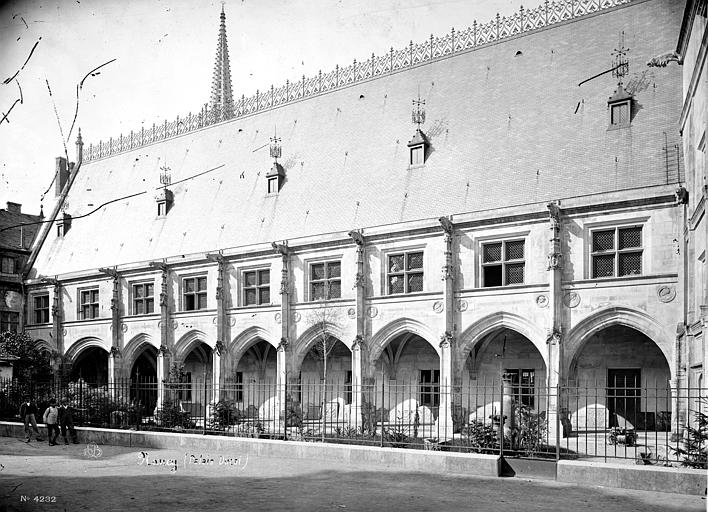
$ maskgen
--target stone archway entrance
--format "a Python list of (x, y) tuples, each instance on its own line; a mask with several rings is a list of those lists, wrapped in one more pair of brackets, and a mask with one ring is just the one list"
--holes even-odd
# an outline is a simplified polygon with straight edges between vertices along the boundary
[(85, 382), (92, 385), (103, 386), (107, 385), (108, 381), (108, 353), (105, 349), (94, 346), (89, 346), (81, 351), (76, 357), (72, 365), (69, 381), (77, 381), (81, 379)]

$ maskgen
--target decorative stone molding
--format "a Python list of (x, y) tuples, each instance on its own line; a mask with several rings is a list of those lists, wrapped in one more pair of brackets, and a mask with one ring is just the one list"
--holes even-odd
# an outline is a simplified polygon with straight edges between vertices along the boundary
[(164, 356), (169, 356), (170, 353), (169, 350), (166, 345), (162, 344), (161, 344), (158, 350), (158, 353)]
[(281, 313), (279, 312), (277, 313), (275, 313), (274, 318), (275, 322), (279, 324), (281, 323), (282, 319)]
[(348, 317), (351, 319), (357, 318), (356, 317), (356, 308), (350, 307), (352, 308), (348, 308), (347, 313)]
[(468, 302), (463, 299), (459, 299), (456, 304), (456, 308), (458, 312), (463, 312), (467, 310), (468, 308)]
[(444, 309), (444, 305), (442, 301), (435, 301), (432, 307), (433, 311), (437, 313), (441, 313)]
[(361, 350), (362, 346), (364, 342), (363, 337), (360, 335), (356, 335), (351, 346), (351, 350), (354, 351)]
[(223, 351), (225, 347), (224, 343), (220, 340), (217, 340), (214, 349), (215, 351), (218, 356), (221, 356)]
[(283, 337), (284, 338), (281, 338), (277, 347), (277, 351), (283, 351), (287, 350), (288, 344), (289, 344), (287, 339)]
[(562, 254), (554, 252), (547, 256), (547, 269), (548, 271), (560, 269), (562, 268)]
[(676, 291), (675, 287), (671, 286), (664, 285), (657, 288), (657, 295), (660, 301), (664, 303), (668, 303), (674, 300), (676, 296)]
[(564, 295), (563, 301), (566, 306), (570, 308), (575, 308), (580, 304), (581, 300), (580, 295), (576, 292), (569, 292)]
[(543, 294), (536, 296), (535, 302), (536, 304), (539, 308), (544, 308), (548, 307), (549, 303), (549, 299), (547, 295)]
[(124, 334), (125, 333), (129, 330), (129, 326), (127, 324), (123, 323), (122, 325), (121, 323), (121, 330)]
[(554, 345), (559, 345), (561, 342), (562, 337), (562, 333), (560, 328), (555, 328), (551, 331), (549, 331), (546, 341), (547, 344)]
[(378, 310), (375, 306), (371, 306), (367, 308), (366, 313), (368, 317), (373, 318), (377, 316), (378, 314)]
[(298, 312), (294, 312), (292, 315), (292, 320), (296, 323), (298, 323), (301, 319), (301, 314)]
[(439, 343), (440, 348), (450, 348), (454, 343), (455, 339), (453, 335), (448, 331), (446, 331), (441, 335), (440, 340), (440, 345)]
[(114, 358), (121, 357), (121, 352), (119, 348), (115, 346), (112, 346), (110, 350), (110, 356)]

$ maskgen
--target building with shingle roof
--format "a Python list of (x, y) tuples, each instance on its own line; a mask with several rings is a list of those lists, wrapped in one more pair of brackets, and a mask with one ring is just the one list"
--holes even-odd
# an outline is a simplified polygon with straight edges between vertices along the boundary
[[(473, 390), (505, 375), (518, 402), (557, 419), (568, 429), (591, 429), (631, 423), (644, 430), (665, 428), (679, 412), (665, 389), (681, 385), (674, 334), (683, 309), (681, 258), (675, 247), (683, 211), (675, 193), (684, 181), (678, 127), (682, 80), (667, 68), (646, 68), (646, 62), (673, 44), (682, 8), (671, 0), (552, 2), (409, 46), (246, 97), (232, 94), (223, 10), (211, 100), (201, 111), (92, 145), (77, 141), (76, 166), (68, 165), (52, 216), (40, 235), (27, 282), (29, 305), (39, 297), (53, 303), (52, 319), (27, 326), (30, 332), (71, 366), (70, 377), (105, 383), (155, 378), (158, 393), (151, 399), (160, 409), (163, 383), (172, 364), (183, 365), (189, 389), (182, 400), (194, 411), (203, 411), (209, 401), (229, 400), (278, 431), (287, 396), (295, 389), (304, 419), (361, 426), (365, 404), (374, 404), (391, 422), (416, 415), (432, 437), (449, 438), (464, 423), (499, 415), (500, 399), (481, 399)], [(626, 391), (650, 387), (649, 400), (618, 400), (611, 394), (579, 407), (548, 393), (560, 383), (590, 382)], [(319, 385), (323, 379), (332, 389), (325, 400)]]

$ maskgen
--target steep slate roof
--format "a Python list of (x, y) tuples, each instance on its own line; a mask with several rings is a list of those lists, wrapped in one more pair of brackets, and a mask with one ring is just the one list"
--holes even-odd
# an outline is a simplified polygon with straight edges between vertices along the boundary
[[(40, 220), (39, 216), (0, 209), (0, 251), (9, 249), (17, 251), (25, 251), (29, 249), (39, 228), (39, 224), (28, 225), (20, 228), (19, 225), (28, 223), (32, 223)], [(5, 229), (13, 226), (19, 226), (9, 229)]]
[[(680, 7), (671, 1), (653, 0), (584, 18), (344, 88), (82, 165), (69, 195), (70, 213), (77, 217), (112, 199), (147, 190), (146, 194), (113, 203), (82, 219), (77, 219), (63, 239), (51, 232), (35, 264), (38, 275), (49, 275), (272, 241), (534, 202), (679, 181), (674, 164), (667, 172), (664, 149), (666, 132), (670, 149), (677, 141), (676, 123), (680, 110), (681, 76), (669, 69), (645, 67), (647, 60), (671, 47), (680, 22)], [(618, 86), (609, 73), (578, 87), (580, 81), (608, 69), (621, 31), (625, 31), (631, 71), (624, 84), (635, 81), (638, 112), (629, 129), (608, 130), (607, 100)], [(433, 148), (424, 167), (409, 169), (407, 143), (416, 132), (411, 120), (411, 102), (419, 91), (426, 101), (427, 121), (422, 127)], [(276, 127), (282, 142), (282, 164), (287, 174), (279, 195), (267, 197), (265, 176), (272, 164), (266, 146)], [(164, 219), (157, 218), (155, 198), (161, 166), (171, 167), (175, 205)], [(216, 171), (179, 183), (182, 179), (221, 166)]]

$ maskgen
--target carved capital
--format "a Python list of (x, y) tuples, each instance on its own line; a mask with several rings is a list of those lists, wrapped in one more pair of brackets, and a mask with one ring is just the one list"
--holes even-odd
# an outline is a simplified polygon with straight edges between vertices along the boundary
[(363, 287), (365, 283), (365, 281), (364, 274), (360, 272), (357, 272), (355, 279), (354, 289)]
[(119, 348), (116, 346), (112, 346), (110, 350), (110, 356), (114, 358), (116, 358), (121, 357), (121, 353)]
[(287, 241), (282, 242), (284, 243), (280, 243), (272, 242), (272, 247), (276, 253), (280, 254), (281, 256), (286, 257), (290, 254), (290, 249), (287, 244)]
[(554, 328), (553, 330), (549, 332), (546, 341), (547, 344), (554, 345), (558, 345), (561, 343), (562, 337), (562, 333), (560, 328)]
[(362, 230), (353, 230), (348, 233), (348, 234), (352, 239), (358, 247), (363, 247), (365, 243), (365, 240), (361, 231)]
[(562, 268), (562, 254), (553, 252), (547, 256), (548, 260), (547, 269), (548, 271), (560, 269)]
[(224, 341), (218, 340), (217, 339), (214, 350), (219, 357), (221, 356), (225, 346), (223, 342)]
[(688, 204), (689, 198), (689, 193), (685, 187), (681, 186), (676, 189), (675, 193), (676, 203), (682, 205)]
[(162, 344), (161, 344), (158, 350), (158, 354), (164, 356), (169, 356), (170, 353), (169, 350), (166, 345)]
[(453, 235), (454, 226), (452, 222), (450, 217), (447, 217), (443, 216), (438, 219), (444, 232), (449, 236)]
[(352, 351), (359, 350), (361, 350), (362, 346), (364, 342), (363, 336), (358, 334), (359, 335), (356, 335), (351, 346)]
[(286, 351), (288, 346), (288, 341), (285, 337), (281, 337), (280, 341), (277, 347), (277, 350), (280, 351)]
[(440, 340), (440, 345), (439, 343), (440, 348), (448, 348), (452, 347), (455, 341), (455, 337), (448, 331), (446, 331), (441, 335)]
[(451, 265), (443, 265), (442, 270), (441, 279), (444, 281), (448, 280), (453, 278), (453, 266)]

